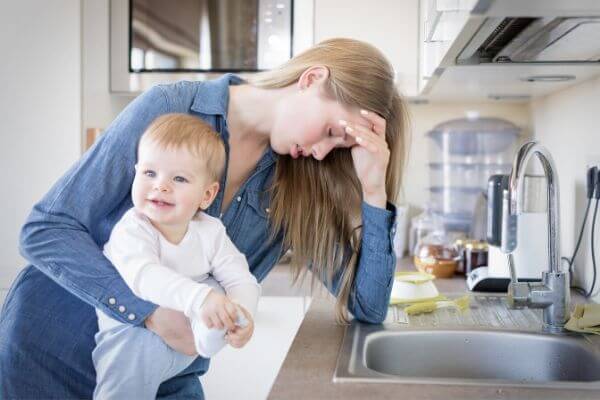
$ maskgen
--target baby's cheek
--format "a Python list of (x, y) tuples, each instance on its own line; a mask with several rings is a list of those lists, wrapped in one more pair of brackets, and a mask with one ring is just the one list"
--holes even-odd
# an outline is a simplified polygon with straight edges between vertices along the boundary
[(140, 203), (141, 191), (140, 184), (136, 182), (135, 181), (132, 187), (132, 200), (135, 206), (136, 204), (136, 206)]

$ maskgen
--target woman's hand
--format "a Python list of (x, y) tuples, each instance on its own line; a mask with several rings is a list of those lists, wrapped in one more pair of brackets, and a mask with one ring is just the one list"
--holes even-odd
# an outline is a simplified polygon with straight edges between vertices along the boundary
[(253, 320), (251, 316), (242, 306), (238, 306), (238, 309), (243, 313), (245, 317), (248, 322), (246, 326), (243, 327), (237, 326), (232, 330), (227, 332), (226, 336), (226, 340), (228, 344), (235, 348), (240, 348), (244, 346), (249, 341), (253, 334), (254, 328), (254, 324)]
[(341, 120), (338, 122), (345, 127), (345, 132), (353, 137), (356, 143), (351, 149), (355, 169), (358, 177), (362, 185), (363, 195), (363, 199), (368, 203), (374, 206), (385, 208), (387, 199), (385, 183), (386, 183), (386, 174), (390, 156), (390, 151), (387, 143), (385, 139), (386, 123), (385, 119), (373, 112), (369, 112), (365, 110), (361, 110), (362, 121), (359, 123), (354, 123)]
[(162, 307), (158, 307), (145, 321), (145, 327), (159, 336), (172, 348), (178, 352), (191, 356), (197, 355), (190, 323), (189, 319), (181, 312)]

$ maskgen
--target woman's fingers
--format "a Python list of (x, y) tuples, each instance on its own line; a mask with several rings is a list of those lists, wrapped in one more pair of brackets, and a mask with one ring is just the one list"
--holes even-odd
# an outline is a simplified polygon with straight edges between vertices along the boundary
[(355, 142), (373, 152), (377, 152), (381, 150), (385, 146), (388, 144), (381, 138), (367, 128), (363, 126), (359, 125), (345, 125), (345, 132), (355, 138)]
[(358, 135), (361, 139), (370, 139), (374, 142), (385, 142), (384, 138), (373, 131), (371, 126), (366, 126), (360, 123), (353, 123), (342, 120), (338, 121), (342, 126), (347, 134), (351, 134), (356, 140)]
[(371, 125), (372, 123), (373, 130), (377, 135), (381, 137), (385, 137), (386, 124), (386, 120), (374, 112), (371, 112), (363, 109), (360, 112), (364, 119), (366, 119)]

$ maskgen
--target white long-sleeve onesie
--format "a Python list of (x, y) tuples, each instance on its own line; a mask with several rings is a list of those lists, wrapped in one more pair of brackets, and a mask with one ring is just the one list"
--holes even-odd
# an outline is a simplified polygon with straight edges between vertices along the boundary
[[(228, 237), (224, 226), (220, 220), (201, 212), (196, 219), (192, 220), (184, 237), (178, 245), (168, 242), (143, 214), (133, 208), (126, 212), (112, 230), (109, 240), (104, 247), (104, 253), (120, 273), (127, 284), (138, 297), (164, 307), (180, 311), (190, 318), (198, 353), (202, 356), (209, 357), (213, 355), (225, 345), (223, 330), (208, 329), (199, 316), (202, 304), (211, 289), (219, 289), (209, 283), (211, 276), (219, 283), (231, 300), (241, 305), (254, 317), (261, 289), (255, 277), (251, 274), (245, 257), (235, 246)], [(101, 317), (99, 323), (102, 330)]]

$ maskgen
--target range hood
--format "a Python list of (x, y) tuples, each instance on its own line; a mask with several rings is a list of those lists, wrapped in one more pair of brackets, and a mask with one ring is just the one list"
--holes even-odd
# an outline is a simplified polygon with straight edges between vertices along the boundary
[(487, 63), (600, 63), (600, 1), (566, 0), (559, 1), (521, 0), (517, 2), (509, 0), (480, 0), (473, 9), (470, 17), (478, 20), (479, 27), (459, 53), (455, 61), (456, 65), (469, 65)]

